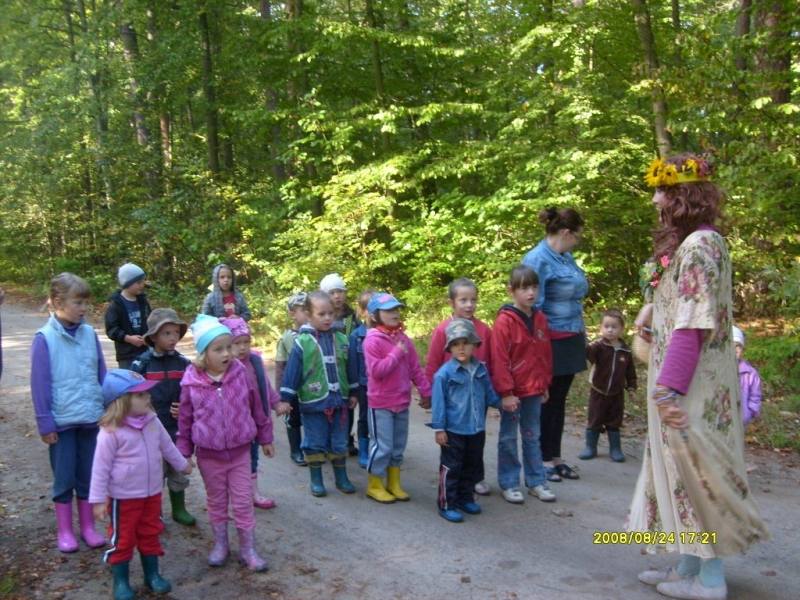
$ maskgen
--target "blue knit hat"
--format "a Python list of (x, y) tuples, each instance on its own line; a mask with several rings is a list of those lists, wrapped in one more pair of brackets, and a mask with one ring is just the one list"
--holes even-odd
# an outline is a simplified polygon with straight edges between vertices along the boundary
[(123, 290), (136, 283), (146, 278), (144, 270), (132, 263), (126, 263), (119, 268), (118, 273), (118, 278), (120, 286)]
[(195, 342), (196, 349), (198, 354), (202, 354), (213, 340), (222, 335), (231, 335), (231, 331), (215, 317), (209, 315), (201, 314), (196, 317), (195, 322), (190, 326)]

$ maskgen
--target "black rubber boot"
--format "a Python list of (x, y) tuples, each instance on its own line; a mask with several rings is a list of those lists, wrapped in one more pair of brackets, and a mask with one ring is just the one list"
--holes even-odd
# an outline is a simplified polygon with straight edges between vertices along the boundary
[(287, 427), (287, 435), (290, 446), (290, 459), (298, 466), (308, 466), (301, 448), (302, 436), (302, 432), (301, 428), (297, 428)]
[(584, 450), (579, 455), (579, 459), (588, 460), (597, 456), (597, 446), (600, 433), (594, 430), (586, 429), (585, 432), (585, 440), (586, 445)]
[(618, 462), (623, 462), (626, 460), (621, 448), (621, 436), (619, 430), (614, 431), (608, 430), (608, 435), (610, 450), (610, 455), (613, 461)]

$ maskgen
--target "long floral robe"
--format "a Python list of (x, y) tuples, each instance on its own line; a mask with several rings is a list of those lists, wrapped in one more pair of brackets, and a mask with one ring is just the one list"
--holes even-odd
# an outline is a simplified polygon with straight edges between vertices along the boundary
[[(648, 552), (669, 551), (707, 558), (722, 557), (745, 552), (752, 544), (770, 537), (749, 488), (744, 462), (739, 383), (732, 333), (732, 296), (730, 259), (721, 234), (711, 230), (699, 230), (687, 237), (663, 273), (654, 295), (653, 343), (648, 372), (648, 434), (641, 471), (635, 490), (627, 525), (628, 531), (661, 533), (648, 548)], [(691, 423), (688, 429), (678, 430), (662, 425), (656, 408), (650, 399), (661, 369), (672, 334), (677, 329), (702, 329), (706, 334), (696, 371), (686, 395), (678, 398)]]

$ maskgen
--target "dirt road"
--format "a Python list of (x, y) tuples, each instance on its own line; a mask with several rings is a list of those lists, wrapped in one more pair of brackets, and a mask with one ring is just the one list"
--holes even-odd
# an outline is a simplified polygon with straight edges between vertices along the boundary
[[(353, 458), (348, 469), (359, 493), (347, 496), (335, 490), (330, 469), (324, 469), (330, 495), (313, 499), (308, 489), (308, 470), (291, 465), (283, 427), (276, 425), (276, 459), (261, 458), (261, 485), (279, 504), (270, 511), (256, 510), (258, 548), (271, 565), (268, 572), (254, 575), (231, 561), (226, 567), (212, 569), (205, 564), (212, 537), (205, 517), (203, 484), (196, 471), (186, 497), (190, 509), (198, 518), (198, 526), (186, 529), (167, 519), (161, 572), (172, 582), (174, 591), (165, 598), (188, 600), (212, 597), (217, 600), (259, 597), (299, 599), (399, 599), (403, 598), (526, 599), (624, 598), (633, 600), (662, 598), (656, 590), (637, 581), (636, 574), (648, 566), (659, 568), (675, 564), (675, 556), (643, 556), (638, 546), (593, 545), (593, 532), (621, 530), (640, 465), (641, 439), (623, 438), (628, 461), (618, 465), (606, 457), (607, 446), (601, 445), (602, 457), (586, 463), (575, 459), (582, 446), (582, 423), (568, 423), (564, 456), (580, 468), (581, 481), (551, 484), (559, 500), (550, 505), (528, 496), (524, 505), (508, 505), (496, 491), (496, 444), (499, 418), (490, 412), (486, 452), (487, 478), (495, 492), (480, 501), (485, 512), (456, 525), (442, 520), (436, 510), (438, 451), (423, 411), (414, 405), (403, 480), (412, 502), (383, 506), (365, 498), (366, 477)], [(110, 597), (110, 574), (97, 549), (66, 555), (55, 550), (55, 519), (50, 498), (51, 474), (45, 447), (37, 432), (30, 399), (28, 351), (35, 331), (45, 322), (45, 316), (7, 301), (2, 309), (5, 368), (0, 389), (0, 597), (78, 600)], [(797, 552), (800, 547), (799, 469), (791, 457), (749, 453), (746, 461), (754, 467), (749, 480), (773, 536), (747, 556), (725, 560), (730, 600), (797, 598), (800, 587)], [(143, 598), (156, 598), (144, 592), (138, 561), (133, 562), (131, 580)], [(109, 365), (114, 366), (112, 346), (98, 328)], [(192, 345), (186, 342), (181, 349), (189, 354)]]

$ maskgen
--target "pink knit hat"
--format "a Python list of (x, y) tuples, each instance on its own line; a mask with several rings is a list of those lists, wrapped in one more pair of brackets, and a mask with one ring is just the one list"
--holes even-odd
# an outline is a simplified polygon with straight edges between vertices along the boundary
[(232, 318), (221, 318), (220, 322), (228, 328), (231, 332), (232, 340), (235, 340), (240, 337), (246, 336), (251, 337), (251, 332), (247, 323), (244, 319), (237, 317)]

